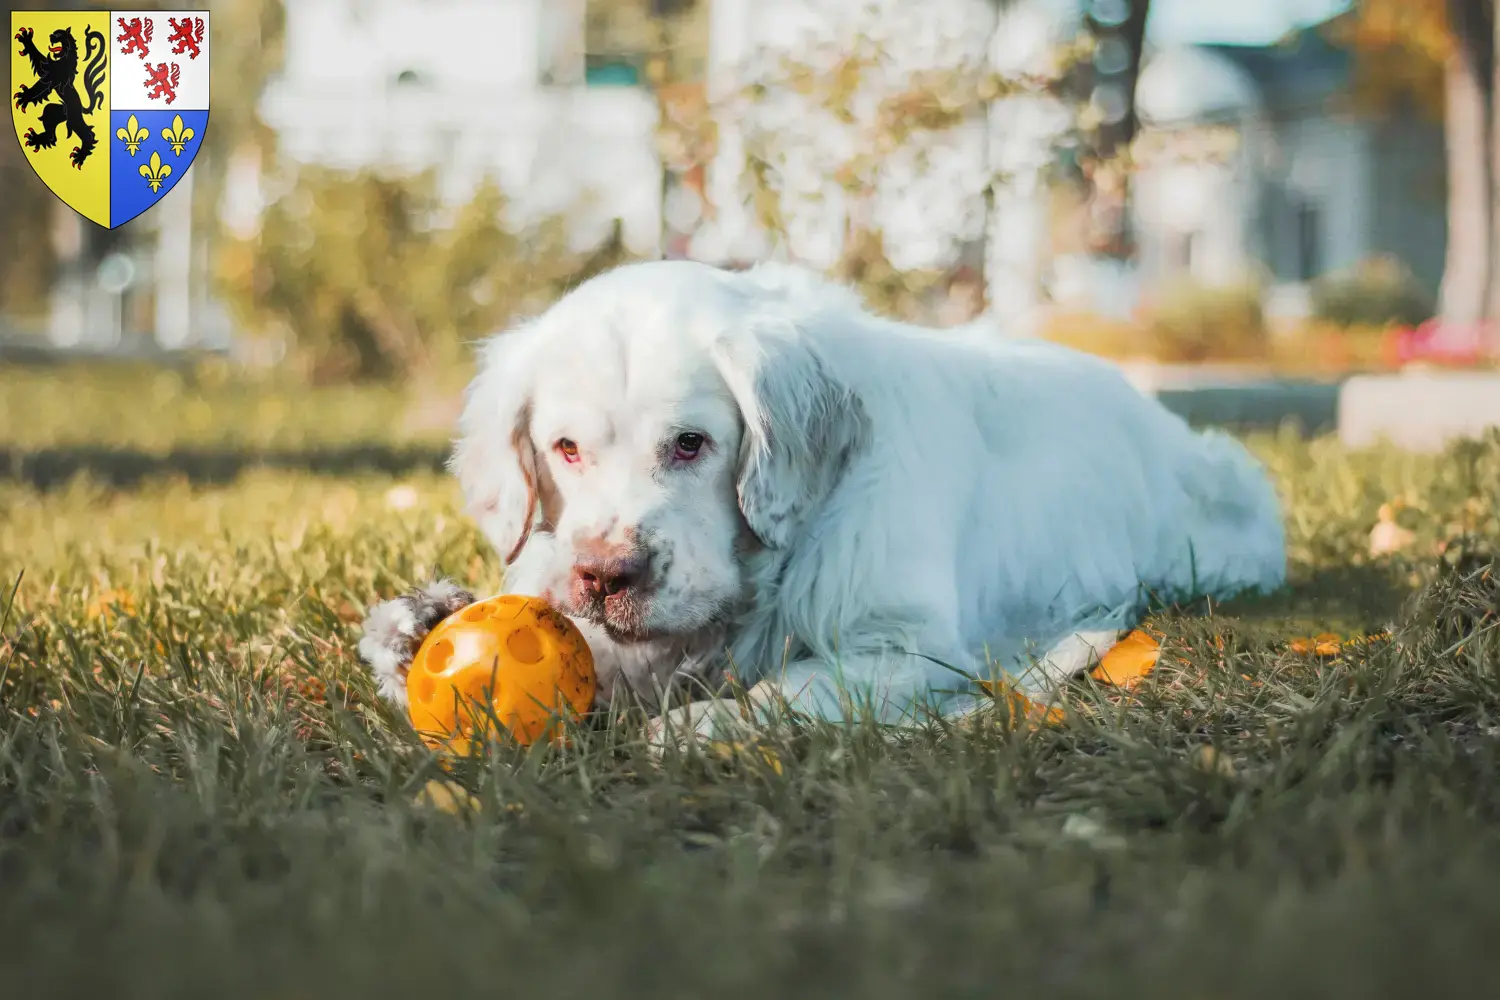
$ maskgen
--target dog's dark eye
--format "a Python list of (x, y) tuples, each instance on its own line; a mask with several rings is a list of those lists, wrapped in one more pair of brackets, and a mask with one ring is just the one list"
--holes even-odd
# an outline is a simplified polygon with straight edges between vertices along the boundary
[(697, 457), (705, 442), (705, 435), (690, 432), (681, 434), (676, 438), (674, 456), (678, 461), (689, 461)]
[(572, 439), (562, 438), (557, 441), (554, 447), (564, 459), (567, 463), (576, 463), (579, 459), (578, 445)]

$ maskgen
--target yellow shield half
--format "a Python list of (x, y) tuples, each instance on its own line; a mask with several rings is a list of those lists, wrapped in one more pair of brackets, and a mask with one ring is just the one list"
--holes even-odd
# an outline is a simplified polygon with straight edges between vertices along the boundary
[(109, 88), (109, 10), (87, 11), (13, 11), (11, 15), (11, 107), (16, 133), (31, 168), (52, 192), (80, 214), (109, 229), (110, 145), (108, 138), (111, 106)]
[(106, 229), (121, 226), (161, 202), (184, 176), (202, 147), (209, 111), (209, 14), (203, 10), (92, 10), (84, 11), (12, 11), (11, 104), (17, 138), (32, 169), (46, 186), (75, 211)]

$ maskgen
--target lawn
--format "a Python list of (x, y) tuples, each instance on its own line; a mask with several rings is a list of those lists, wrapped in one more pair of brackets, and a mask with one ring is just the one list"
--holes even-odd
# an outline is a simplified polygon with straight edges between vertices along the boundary
[[(434, 466), (442, 436), (399, 430), (394, 396), (343, 389), (292, 394), (239, 384), (99, 379), (2, 373), (0, 500), (0, 609), (20, 576), (0, 647), (0, 962), (10, 995), (191, 998), (478, 995), (627, 997), (1437, 997), (1490, 995), (1500, 969), (1500, 579), (1500, 436), (1425, 458), (1281, 436), (1254, 440), (1286, 496), (1294, 584), (1287, 593), (1255, 602), (1163, 610), (1150, 623), (1164, 637), (1159, 667), (1130, 691), (1080, 683), (1062, 723), (1034, 729), (994, 719), (898, 734), (812, 727), (769, 734), (774, 757), (649, 759), (632, 728), (581, 730), (570, 749), (497, 747), (451, 770), (478, 808), (445, 812), (418, 799), (442, 768), (373, 694), (352, 653), (364, 604), (441, 571), (493, 590), (499, 569)], [(1398, 524), (1398, 551), (1371, 556), (1371, 532), (1384, 515)], [(214, 452), (208, 467), (170, 456)]]

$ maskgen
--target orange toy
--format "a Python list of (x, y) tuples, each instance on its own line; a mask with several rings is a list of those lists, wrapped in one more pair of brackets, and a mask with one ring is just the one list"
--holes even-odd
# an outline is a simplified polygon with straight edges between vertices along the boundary
[(577, 717), (592, 704), (597, 684), (591, 652), (577, 626), (540, 599), (507, 594), (474, 603), (439, 623), (422, 642), (412, 661), (407, 678), (409, 712), (413, 726), (431, 747), (465, 754), (472, 740), (485, 738), (497, 719), (520, 743), (528, 745), (553, 735), (559, 717)]

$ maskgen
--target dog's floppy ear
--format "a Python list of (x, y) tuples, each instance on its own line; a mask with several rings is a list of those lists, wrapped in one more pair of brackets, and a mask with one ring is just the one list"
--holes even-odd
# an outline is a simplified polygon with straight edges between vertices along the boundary
[(459, 435), (450, 464), (464, 494), (466, 509), (509, 566), (519, 554), (537, 523), (550, 527), (560, 513), (556, 489), (530, 441), (530, 423), (536, 327), (525, 326), (493, 337), (480, 346), (478, 372), (467, 389), (459, 423)]
[(832, 492), (852, 457), (865, 445), (869, 431), (868, 416), (857, 395), (835, 377), (794, 321), (777, 316), (759, 318), (746, 329), (717, 344), (717, 366), (740, 410), (745, 426), (737, 484), (740, 510), (752, 533), (769, 548), (785, 548), (799, 526)]

